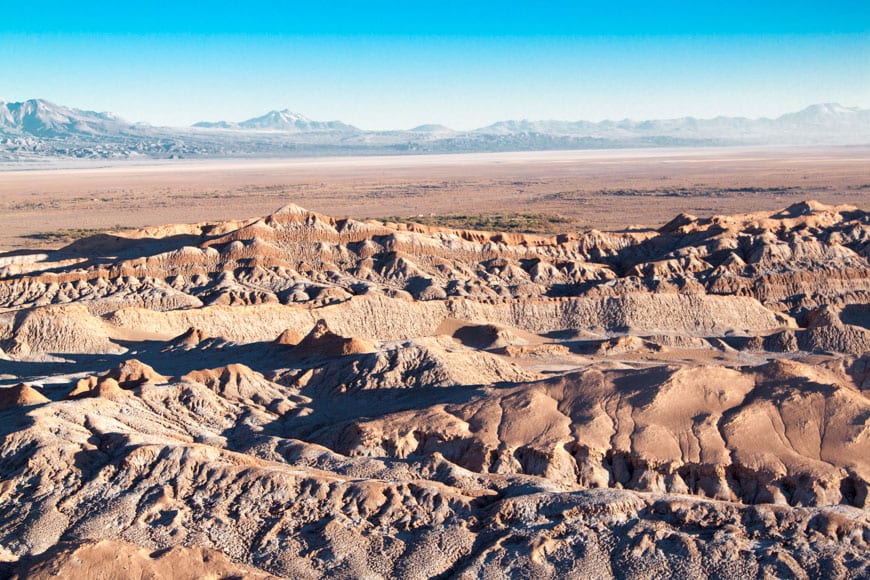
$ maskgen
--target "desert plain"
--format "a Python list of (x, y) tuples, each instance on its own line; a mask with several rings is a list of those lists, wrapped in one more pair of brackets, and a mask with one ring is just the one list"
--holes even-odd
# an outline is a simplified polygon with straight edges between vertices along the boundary
[(52, 162), (4, 171), (0, 180), (0, 249), (16, 249), (63, 240), (61, 236), (39, 235), (80, 229), (89, 230), (243, 218), (265, 215), (290, 201), (313, 211), (352, 218), (523, 213), (557, 215), (567, 219), (564, 230), (619, 230), (631, 226), (659, 226), (683, 211), (699, 216), (773, 209), (812, 198), (824, 203), (862, 204), (870, 194), (870, 147), (840, 147), (647, 149), (279, 159), (249, 160), (187, 160), (130, 162), (80, 161)]
[[(870, 576), (870, 255), (870, 149), (855, 147), (556, 152), (412, 157), (221, 161), (43, 168), (0, 172), (0, 575), (19, 578), (69, 577), (620, 578), (858, 578)], [(509, 232), (469, 226), (507, 223)]]

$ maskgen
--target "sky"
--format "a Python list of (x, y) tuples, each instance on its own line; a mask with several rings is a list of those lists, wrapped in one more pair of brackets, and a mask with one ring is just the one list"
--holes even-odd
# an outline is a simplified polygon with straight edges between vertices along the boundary
[(731, 116), (775, 116), (827, 101), (870, 109), (870, 4), (867, 0), (683, 2), (628, 1), (520, 2), (425, 1), (231, 2), (98, 1), (77, 2), (44, 0), (37, 3), (4, 2), (0, 24), (0, 100), (15, 101), (38, 98), (83, 109), (113, 112), (128, 120), (180, 127), (204, 120), (243, 120), (276, 109), (289, 109), (318, 120), (341, 120), (365, 129), (403, 129), (426, 123), (441, 123), (456, 129), (471, 129), (507, 119), (591, 120)]

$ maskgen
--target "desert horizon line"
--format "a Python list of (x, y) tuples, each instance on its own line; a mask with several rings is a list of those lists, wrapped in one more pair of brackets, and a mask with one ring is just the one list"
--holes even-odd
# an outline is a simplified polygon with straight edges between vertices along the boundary
[(473, 132), (510, 122), (545, 123), (551, 122), (562, 123), (585, 123), (601, 125), (612, 123), (638, 123), (686, 120), (709, 121), (723, 119), (745, 120), (754, 121), (777, 120), (783, 117), (823, 108), (857, 112), (870, 111), (870, 107), (858, 105), (845, 105), (838, 101), (831, 101), (810, 103), (801, 108), (784, 110), (776, 115), (751, 115), (729, 114), (724, 112), (713, 115), (699, 115), (635, 117), (631, 116), (598, 118), (581, 116), (574, 118), (520, 116), (501, 119), (490, 123), (482, 122), (476, 123), (470, 128), (454, 128), (436, 119), (425, 120), (414, 124), (408, 128), (364, 128), (362, 123), (348, 122), (339, 117), (316, 119), (296, 108), (287, 106), (272, 108), (259, 115), (233, 121), (230, 116), (214, 120), (203, 119), (190, 124), (166, 124), (144, 120), (131, 121), (122, 115), (110, 110), (99, 110), (84, 106), (68, 105), (48, 98), (36, 97), (20, 100), (10, 100), (0, 97), (0, 105), (25, 105), (29, 103), (39, 103), (80, 112), (109, 116), (132, 125), (141, 125), (156, 128), (185, 129), (244, 129), (243, 124), (263, 119), (270, 115), (285, 114), (304, 122), (327, 123), (340, 123), (348, 128), (366, 132), (396, 132), (422, 130), (445, 129), (456, 133)]

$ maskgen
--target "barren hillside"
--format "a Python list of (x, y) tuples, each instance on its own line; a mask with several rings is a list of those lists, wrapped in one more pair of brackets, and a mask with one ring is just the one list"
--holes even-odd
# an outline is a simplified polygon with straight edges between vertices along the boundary
[(538, 235), (461, 230), (408, 223), (338, 220), (290, 205), (260, 219), (165, 226), (87, 237), (60, 249), (0, 254), (0, 573), (22, 578), (74, 575), (213, 577), (485, 577), (509, 574), (520, 577), (865, 577), (870, 575), (870, 215), (863, 208), (805, 202), (772, 212), (698, 218), (683, 213), (659, 229)]

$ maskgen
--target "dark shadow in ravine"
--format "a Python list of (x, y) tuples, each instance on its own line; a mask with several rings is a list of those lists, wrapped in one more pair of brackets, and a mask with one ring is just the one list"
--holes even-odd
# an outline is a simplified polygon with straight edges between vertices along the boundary
[(207, 240), (206, 236), (183, 234), (161, 238), (148, 238), (134, 239), (108, 234), (98, 234), (76, 241), (58, 250), (48, 250), (34, 254), (47, 254), (50, 262), (74, 259), (84, 259), (72, 267), (65, 265), (40, 270), (34, 273), (29, 272), (7, 276), (3, 279), (10, 280), (33, 277), (45, 273), (55, 273), (60, 274), (117, 264), (122, 261), (149, 257), (186, 246), (197, 246)]
[[(115, 354), (51, 354), (55, 360), (41, 361), (0, 360), (0, 386), (8, 386), (23, 382), (40, 381), (45, 378), (86, 372), (93, 374), (102, 374), (118, 365), (125, 360), (132, 357)], [(49, 399), (57, 400), (58, 396), (56, 392), (59, 387), (56, 382), (52, 381), (44, 385), (44, 393)], [(3, 374), (10, 377), (3, 378)]]
[(55, 360), (43, 361), (0, 360), (0, 375), (10, 375), (14, 378), (0, 378), (0, 385), (37, 380), (46, 377), (81, 373), (102, 374), (130, 359), (136, 359), (154, 368), (158, 373), (168, 376), (180, 376), (195, 370), (209, 369), (235, 363), (241, 363), (263, 374), (279, 369), (299, 366), (299, 362), (290, 357), (286, 348), (267, 342), (240, 344), (218, 339), (209, 339), (204, 346), (190, 349), (168, 348), (168, 343), (161, 341), (113, 341), (128, 351), (123, 353), (93, 354), (47, 353)]

